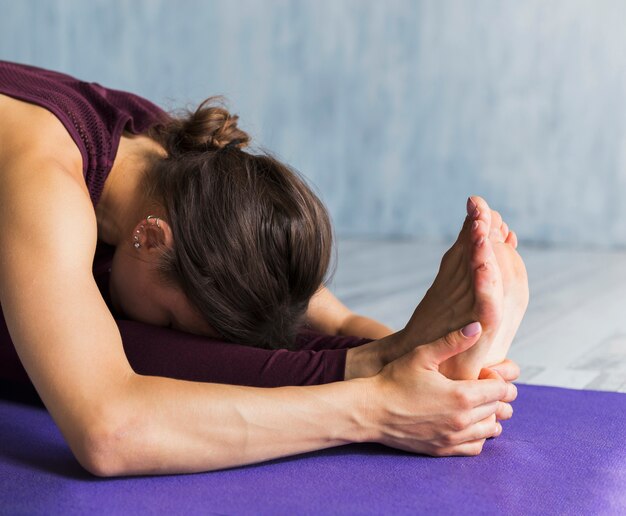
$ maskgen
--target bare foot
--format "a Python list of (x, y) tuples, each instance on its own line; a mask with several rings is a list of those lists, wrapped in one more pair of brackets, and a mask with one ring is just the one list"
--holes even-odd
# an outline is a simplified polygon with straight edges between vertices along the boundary
[[(512, 342), (525, 313), (529, 299), (528, 281), (526, 269), (523, 261), (516, 250), (518, 244), (516, 234), (510, 230), (497, 211), (490, 210), (491, 216), (490, 237), (500, 270), (502, 278), (504, 294), (504, 316), (502, 322), (489, 350), (484, 359), (484, 367), (489, 367), (500, 363), (506, 358)], [(473, 197), (469, 200), (480, 210), (488, 209), (487, 203), (481, 197)]]
[[(443, 258), (435, 280), (402, 332), (403, 352), (408, 352), (416, 346), (436, 339), (473, 321), (481, 321), (483, 333), (478, 343), (469, 350), (442, 365), (442, 372), (452, 378), (471, 377), (476, 379), (484, 362), (482, 358), (489, 350), (490, 344), (499, 328), (502, 317), (503, 297), (502, 281), (490, 234), (492, 228), (491, 211), (484, 201), (479, 206), (468, 200), (468, 214), (457, 240)], [(500, 234), (497, 239), (504, 240), (505, 236)]]
[[(486, 299), (477, 299), (474, 290), (474, 270), (491, 259), (492, 245), (489, 236), (491, 229), (491, 211), (486, 207), (479, 211), (476, 206), (470, 210), (468, 201), (468, 210), (472, 214), (466, 218), (456, 241), (443, 257), (435, 280), (414, 312), (408, 324), (412, 330), (413, 346), (433, 341), (450, 332), (476, 320), (476, 316), (487, 306), (493, 304), (490, 297)], [(481, 279), (485, 274), (484, 268), (479, 275)], [(503, 237), (498, 234), (497, 239), (501, 241)], [(482, 240), (482, 246), (475, 245)], [(495, 272), (497, 280), (497, 266)]]
[(528, 306), (529, 296), (527, 273), (523, 261), (512, 245), (505, 243), (494, 244), (494, 250), (500, 269), (503, 280), (504, 292), (504, 299), (503, 310), (505, 315), (493, 341), (491, 348), (484, 358), (484, 367), (489, 367), (499, 363), (505, 359)]
[(454, 360), (444, 365), (442, 371), (451, 378), (462, 379), (476, 378), (480, 371), (480, 367), (489, 367), (500, 363), (505, 359), (527, 307), (529, 294), (526, 270), (520, 255), (516, 252), (517, 240), (515, 233), (510, 230), (498, 212), (490, 210), (486, 202), (480, 197), (472, 197), (468, 203), (468, 214), (474, 210), (489, 212), (491, 216), (489, 235), (497, 261), (502, 281), (504, 295), (502, 309), (503, 316), (497, 330), (489, 336), (489, 343), (484, 337), (477, 343), (478, 348), (468, 350), (467, 355), (458, 355)]
[[(492, 211), (481, 197), (471, 197), (467, 204), (468, 215), (457, 240), (443, 258), (435, 281), (418, 307), (403, 332), (405, 347), (415, 346), (438, 338), (475, 320), (482, 322), (485, 331), (479, 342), (468, 351), (443, 364), (441, 369), (449, 378), (462, 379), (477, 378), (481, 368), (497, 364), (505, 359), (528, 303), (528, 290), (526, 272), (523, 262), (515, 250), (517, 246), (517, 236), (508, 227), (498, 212)], [(489, 235), (480, 247), (475, 244)]]
[[(471, 235), (469, 242), (463, 240), (464, 259), (460, 266), (461, 271), (464, 272), (465, 282), (469, 284), (469, 296), (473, 302), (468, 314), (473, 321), (480, 321), (483, 328), (483, 332), (478, 342), (463, 353), (454, 356), (441, 364), (440, 371), (450, 379), (476, 379), (485, 363), (485, 358), (490, 352), (503, 320), (504, 293), (502, 276), (494, 250), (493, 239), (505, 238), (501, 233), (496, 235), (493, 228), (492, 213), (485, 201), (479, 203), (470, 198), (467, 207), (472, 229), (476, 228), (478, 236)], [(438, 277), (445, 271), (441, 268)]]
[[(374, 374), (383, 366), (422, 344), (433, 341), (473, 321), (481, 321), (485, 331), (479, 343), (470, 350), (442, 366), (442, 372), (452, 378), (477, 378), (481, 368), (498, 364), (504, 360), (525, 311), (528, 301), (528, 290), (526, 272), (523, 262), (515, 250), (517, 246), (517, 236), (508, 227), (498, 212), (490, 210), (486, 202), (480, 197), (471, 197), (467, 204), (468, 215), (456, 241), (442, 259), (439, 271), (433, 283), (404, 329), (371, 345), (361, 361), (367, 366), (367, 375)], [(484, 238), (482, 246), (475, 244)], [(368, 357), (371, 352), (375, 358)]]

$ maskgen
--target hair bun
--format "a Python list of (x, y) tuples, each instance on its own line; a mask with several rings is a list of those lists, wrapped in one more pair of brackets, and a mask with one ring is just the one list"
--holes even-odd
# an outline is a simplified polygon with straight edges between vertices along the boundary
[(178, 120), (180, 124), (177, 131), (176, 145), (178, 152), (215, 150), (227, 147), (243, 148), (248, 145), (251, 136), (237, 127), (238, 115), (232, 115), (222, 106), (222, 97), (210, 97), (202, 102), (195, 112), (189, 112), (187, 117)]

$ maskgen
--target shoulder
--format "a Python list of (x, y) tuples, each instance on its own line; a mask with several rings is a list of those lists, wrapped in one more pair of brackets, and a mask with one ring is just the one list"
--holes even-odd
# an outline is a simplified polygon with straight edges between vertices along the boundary
[(97, 239), (97, 221), (87, 188), (83, 179), (80, 154), (74, 145), (79, 161), (72, 152), (73, 142), (62, 126), (58, 127), (53, 116), (38, 108), (34, 112), (13, 106), (6, 108), (7, 104), (0, 103), (0, 255), (5, 255), (6, 250), (15, 250), (22, 247), (22, 242), (29, 242), (28, 254), (39, 251), (58, 252), (73, 256), (87, 266), (86, 272), (91, 271), (91, 262)]
[[(83, 228), (93, 225), (93, 234), (97, 234), (97, 224), (87, 188), (83, 178), (81, 154), (62, 124), (54, 115), (41, 107), (0, 95), (0, 216), (9, 217), (12, 226), (22, 223), (27, 224), (31, 233), (44, 225), (40, 219), (43, 215), (49, 218), (54, 216), (60, 222), (73, 225), (80, 221)], [(7, 227), (2, 227), (0, 233), (9, 231)]]
[(82, 156), (79, 149), (62, 123), (54, 114), (42, 107), (7, 96), (0, 94), (0, 174), (17, 161), (21, 161), (37, 159), (47, 159), (51, 164), (78, 178), (82, 178)]

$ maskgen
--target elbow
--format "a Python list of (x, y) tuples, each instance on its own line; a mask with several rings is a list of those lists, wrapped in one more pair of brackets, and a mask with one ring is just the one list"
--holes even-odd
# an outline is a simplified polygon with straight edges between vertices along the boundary
[(83, 468), (97, 477), (112, 477), (130, 475), (132, 471), (128, 459), (128, 444), (123, 436), (128, 435), (119, 416), (108, 415), (100, 418), (95, 422), (86, 425), (75, 437), (70, 446), (74, 455)]
[(88, 438), (89, 444), (85, 444), (79, 453), (74, 453), (78, 461), (89, 473), (95, 476), (104, 478), (111, 477), (122, 476), (126, 474), (119, 466), (119, 461), (115, 457), (115, 451), (107, 441), (107, 438), (99, 436), (92, 436)]

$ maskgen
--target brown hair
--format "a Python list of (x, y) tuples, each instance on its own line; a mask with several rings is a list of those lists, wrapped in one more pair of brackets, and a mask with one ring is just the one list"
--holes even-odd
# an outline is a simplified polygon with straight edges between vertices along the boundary
[(152, 136), (162, 143), (168, 153), (167, 157), (156, 160), (146, 176), (148, 194), (163, 205), (174, 236), (174, 247), (164, 252), (158, 271), (164, 279), (179, 286), (204, 318), (225, 340), (265, 348), (294, 347), (295, 336), (302, 325), (309, 300), (326, 278), (331, 260), (332, 228), (327, 211), (320, 200), (297, 172), (266, 153), (253, 153), (242, 150), (250, 141), (249, 135), (237, 127), (237, 116), (233, 116), (212, 97), (203, 102), (195, 111), (173, 118), (153, 131)]

